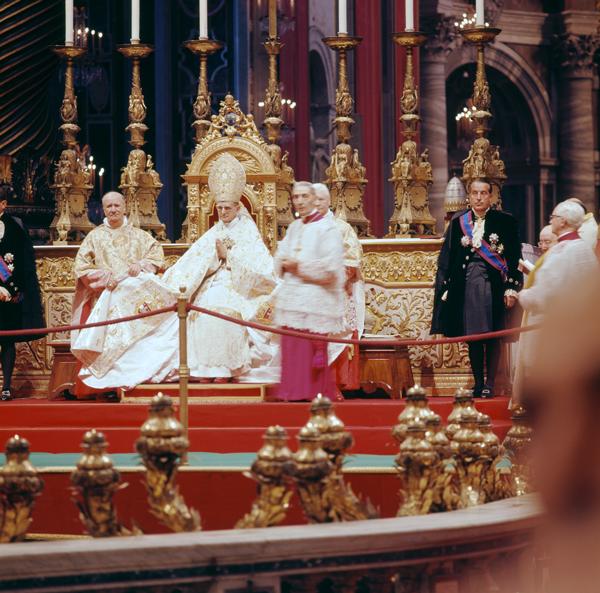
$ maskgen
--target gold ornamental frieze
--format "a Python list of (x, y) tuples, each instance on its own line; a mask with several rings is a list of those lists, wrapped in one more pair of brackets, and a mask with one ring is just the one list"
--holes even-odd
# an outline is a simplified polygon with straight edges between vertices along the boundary
[(402, 284), (411, 283), (432, 286), (434, 281), (437, 267), (437, 252), (419, 251), (412, 251), (410, 255), (400, 252), (366, 252), (363, 257), (362, 268), (363, 276), (366, 282), (388, 287), (397, 287)]

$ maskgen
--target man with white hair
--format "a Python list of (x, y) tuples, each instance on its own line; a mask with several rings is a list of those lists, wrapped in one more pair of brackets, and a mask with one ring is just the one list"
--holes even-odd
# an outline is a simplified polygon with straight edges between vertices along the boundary
[(281, 335), (281, 378), (277, 399), (285, 401), (311, 400), (319, 393), (332, 399), (337, 399), (337, 389), (328, 361), (327, 343), (318, 337), (341, 334), (344, 330), (344, 303), (343, 290), (345, 279), (343, 246), (341, 236), (333, 220), (320, 213), (315, 206), (316, 198), (314, 188), (310, 182), (296, 182), (292, 194), (292, 203), (299, 216), (289, 227), (284, 238), (280, 243), (275, 258), (275, 270), (283, 278), (275, 300), (275, 321), (279, 326), (312, 335), (313, 339)]
[(521, 291), (518, 295), (519, 302), (523, 308), (530, 316), (535, 315), (538, 319), (542, 319), (548, 306), (566, 291), (573, 290), (589, 273), (596, 274), (600, 273), (599, 266), (592, 249), (579, 235), (578, 231), (584, 220), (585, 212), (581, 205), (571, 200), (567, 200), (558, 204), (550, 217), (550, 224), (554, 233), (558, 238), (558, 243), (548, 252), (543, 265), (536, 273), (535, 284)]
[[(313, 187), (316, 195), (316, 207), (319, 213), (334, 221), (342, 237), (344, 250), (345, 282), (344, 288), (345, 306), (345, 321), (347, 328), (347, 332), (344, 337), (360, 338), (364, 329), (365, 307), (365, 291), (361, 273), (363, 250), (357, 235), (352, 226), (340, 218), (336, 217), (330, 209), (331, 203), (330, 193), (326, 185), (322, 183), (314, 183)], [(330, 360), (334, 360), (333, 367), (337, 384), (340, 389), (353, 390), (360, 388), (360, 372), (358, 350), (353, 345), (333, 344), (329, 345)]]

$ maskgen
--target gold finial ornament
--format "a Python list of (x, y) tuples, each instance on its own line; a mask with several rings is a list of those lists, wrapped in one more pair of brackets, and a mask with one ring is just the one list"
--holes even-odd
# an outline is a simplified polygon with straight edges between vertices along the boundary
[(346, 430), (344, 424), (335, 414), (332, 403), (328, 398), (319, 394), (311, 403), (311, 415), (307, 425), (316, 427), (321, 436), (322, 447), (327, 453), (332, 464), (332, 470), (326, 485), (324, 496), (325, 503), (328, 508), (327, 512), (332, 521), (343, 521), (362, 520), (375, 518), (379, 515), (369, 499), (362, 501), (353, 491), (350, 485), (344, 481), (342, 470), (346, 453), (354, 445), (354, 440), (350, 432)]
[(530, 468), (529, 457), (531, 447), (533, 431), (529, 424), (527, 411), (524, 406), (518, 405), (512, 411), (511, 417), (512, 425), (507, 433), (503, 442), (503, 446), (507, 452), (513, 465), (514, 478), (515, 482), (515, 492), (518, 496), (523, 495), (532, 491), (532, 477)]
[(460, 418), (464, 409), (473, 407), (474, 403), (472, 390), (469, 390), (461, 387), (455, 392), (453, 408), (447, 418), (447, 423), (445, 431), (448, 439), (452, 440), (453, 436), (460, 428), (460, 423), (459, 425)]
[(141, 428), (141, 436), (136, 442), (136, 448), (146, 469), (146, 485), (151, 512), (165, 525), (176, 532), (200, 530), (200, 516), (196, 510), (187, 506), (176, 485), (177, 470), (182, 457), (187, 451), (189, 444), (182, 425), (175, 417), (172, 400), (159, 392), (152, 400), (148, 418)]
[(54, 180), (50, 187), (55, 195), (55, 214), (50, 226), (50, 234), (53, 244), (58, 245), (80, 242), (87, 233), (94, 228), (88, 217), (88, 201), (93, 188), (91, 173), (85, 161), (85, 154), (81, 151), (77, 141), (77, 135), (80, 130), (78, 123), (77, 99), (75, 93), (73, 71), (74, 60), (85, 55), (85, 48), (72, 46), (53, 46), (53, 51), (66, 61), (64, 95), (60, 109), (62, 123), (59, 129), (63, 132), (62, 143), (64, 147), (55, 166)]
[(112, 461), (106, 452), (108, 446), (104, 434), (93, 429), (85, 433), (82, 443), (83, 454), (71, 476), (72, 489), (74, 494), (79, 494), (79, 498), (74, 500), (79, 510), (79, 516), (87, 532), (94, 537), (126, 536), (141, 533), (136, 527), (131, 531), (125, 528), (118, 520), (113, 501), (114, 494), (119, 490), (127, 486), (127, 484), (120, 484), (120, 474), (114, 467)]
[(406, 432), (406, 436), (400, 445), (398, 454), (395, 459), (396, 468), (402, 481), (401, 496), (403, 498), (396, 516), (409, 516), (426, 514), (430, 512), (434, 501), (434, 487), (436, 480), (437, 469), (439, 457), (430, 441), (425, 437), (426, 429), (425, 423), (420, 419), (414, 418), (409, 421)]
[(325, 495), (327, 483), (334, 468), (327, 453), (322, 447), (322, 437), (317, 427), (309, 423), (299, 431), (298, 438), (298, 451), (292, 455), (292, 459), (286, 467), (286, 472), (294, 479), (305, 515), (309, 522), (314, 523), (332, 522)]
[(461, 487), (461, 504), (462, 508), (483, 504), (486, 500), (484, 485), (485, 474), (491, 462), (484, 436), (479, 428), (479, 414), (472, 406), (462, 410), (459, 422), (460, 428), (453, 436), (451, 443), (452, 450), (457, 460), (458, 464)]
[(156, 202), (163, 186), (158, 173), (155, 169), (151, 155), (145, 153), (142, 147), (146, 142), (144, 136), (149, 127), (145, 123), (147, 111), (141, 85), (140, 68), (140, 61), (150, 55), (153, 51), (153, 47), (147, 44), (136, 43), (117, 46), (118, 51), (127, 58), (132, 60), (132, 80), (128, 106), (128, 113), (129, 123), (125, 130), (130, 133), (129, 143), (133, 148), (129, 154), (126, 166), (122, 168), (119, 188), (125, 197), (127, 214), (130, 221), (133, 225), (149, 232), (159, 240), (163, 242), (167, 240), (165, 226), (159, 221)]
[(252, 505), (251, 511), (238, 521), (235, 528), (251, 528), (268, 527), (279, 524), (284, 520), (293, 491), (287, 486), (286, 471), (292, 456), (291, 452), (287, 446), (287, 432), (280, 426), (271, 426), (265, 432), (263, 437), (264, 443), (251, 467), (250, 472), (244, 472), (245, 476), (256, 481), (257, 485), (257, 496)]
[(400, 106), (402, 111), (401, 120), (404, 127), (403, 134), (405, 139), (399, 148), (395, 159), (391, 164), (392, 175), (389, 180), (393, 182), (395, 197), (395, 208), (389, 222), (388, 237), (407, 237), (413, 234), (433, 234), (436, 222), (429, 210), (428, 199), (428, 192), (433, 180), (428, 148), (419, 153), (415, 139), (420, 118), (418, 114), (418, 94), (413, 71), (413, 49), (423, 44), (427, 38), (425, 34), (413, 31), (405, 31), (394, 35), (394, 41), (406, 50), (406, 69)]
[(5, 449), (6, 463), (0, 469), (0, 542), (13, 542), (22, 541), (32, 520), (31, 515), (36, 497), (41, 493), (44, 484), (38, 473), (29, 460), (30, 449), (28, 441), (17, 434), (7, 441)]
[(392, 429), (392, 435), (399, 446), (406, 437), (409, 424), (414, 420), (425, 422), (434, 415), (428, 405), (426, 391), (420, 384), (416, 384), (408, 390), (406, 396), (406, 405), (404, 409), (398, 416), (397, 423)]
[(216, 202), (223, 201), (238, 203), (240, 200), (246, 185), (246, 174), (243, 166), (235, 157), (228, 153), (222, 153), (212, 164), (208, 177), (208, 186)]
[(353, 148), (348, 142), (352, 136), (351, 131), (352, 125), (356, 122), (352, 119), (354, 103), (348, 82), (347, 65), (347, 52), (356, 48), (363, 38), (346, 35), (340, 35), (335, 37), (328, 37), (323, 39), (326, 45), (338, 53), (338, 83), (335, 100), (336, 110), (335, 124), (337, 133), (337, 144), (332, 154), (329, 167), (325, 170), (326, 178), (325, 182), (330, 191), (332, 207), (336, 216), (351, 224), (360, 237), (370, 237), (370, 223), (364, 214), (363, 205), (363, 198), (367, 181), (365, 168), (360, 161), (358, 150)]
[(463, 162), (463, 175), (462, 179), (468, 192), (473, 180), (483, 178), (488, 179), (492, 186), (492, 201), (501, 208), (501, 189), (506, 179), (505, 166), (499, 155), (499, 148), (491, 144), (486, 135), (489, 130), (489, 121), (492, 116), (491, 111), (491, 95), (485, 71), (485, 46), (494, 41), (495, 37), (500, 33), (500, 29), (484, 26), (459, 29), (466, 42), (476, 46), (477, 50), (477, 66), (472, 99), (475, 110), (472, 117), (475, 123), (475, 139), (467, 157)]

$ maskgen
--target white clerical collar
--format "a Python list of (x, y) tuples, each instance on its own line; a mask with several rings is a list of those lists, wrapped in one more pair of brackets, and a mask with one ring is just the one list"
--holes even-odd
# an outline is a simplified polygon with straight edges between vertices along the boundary
[(120, 229), (124, 227), (128, 224), (128, 220), (126, 216), (125, 216), (123, 220), (123, 222), (121, 226), (115, 228), (110, 226), (106, 217), (103, 220), (103, 225), (107, 226), (110, 230), (116, 230)]

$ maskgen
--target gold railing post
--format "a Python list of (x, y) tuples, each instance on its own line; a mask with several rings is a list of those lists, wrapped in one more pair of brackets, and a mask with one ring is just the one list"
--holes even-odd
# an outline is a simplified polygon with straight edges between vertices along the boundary
[[(185, 287), (180, 287), (180, 294), (177, 301), (177, 312), (179, 320), (179, 386), (180, 408), (180, 420), (183, 426), (185, 438), (189, 440), (189, 421), (188, 398), (188, 390), (190, 371), (188, 364), (187, 337), (187, 322), (188, 314), (187, 305), (188, 301)], [(182, 456), (182, 462), (187, 464), (187, 450)]]

